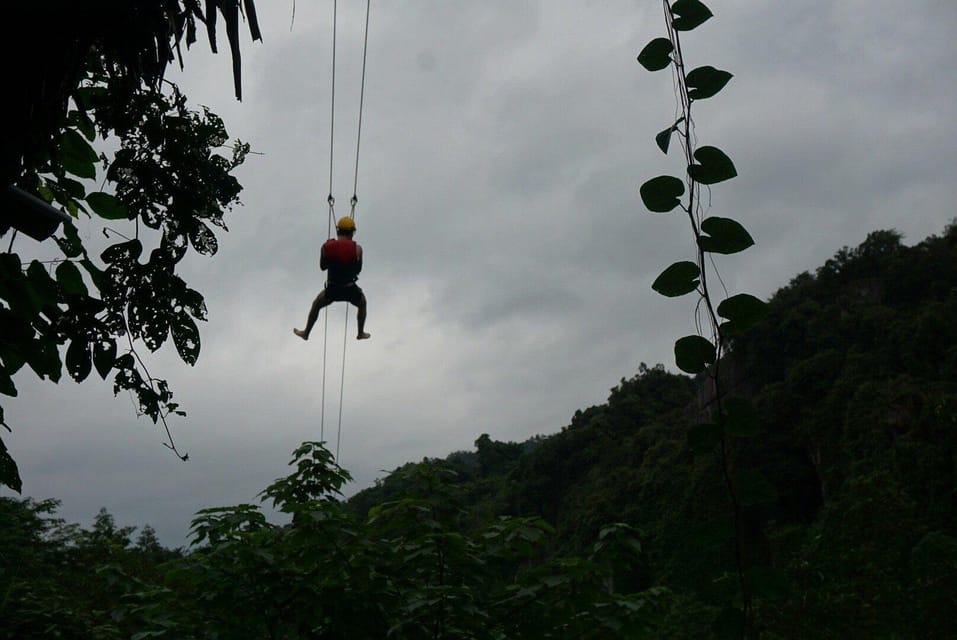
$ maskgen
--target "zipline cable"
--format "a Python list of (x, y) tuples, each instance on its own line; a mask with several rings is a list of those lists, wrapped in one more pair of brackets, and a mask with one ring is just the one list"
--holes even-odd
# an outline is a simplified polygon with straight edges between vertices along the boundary
[[(357, 190), (363, 109), (364, 103), (364, 91), (366, 72), (369, 24), (371, 0), (367, 0), (367, 6), (364, 30), (363, 55), (360, 88), (360, 98), (357, 127), (357, 135), (354, 174), (353, 194), (350, 203), (350, 217), (355, 221), (356, 215), (355, 210), (358, 203)], [(341, 368), (340, 385), (339, 411), (337, 433), (336, 458), (338, 462), (341, 439), (341, 428), (344, 391), (345, 370), (348, 329), (348, 307), (346, 307), (345, 314), (342, 362)]]
[(345, 309), (345, 318), (343, 338), (342, 361), (341, 367), (340, 382), (339, 411), (338, 417), (337, 438), (335, 458), (338, 464), (341, 439), (341, 432), (342, 414), (344, 391), (345, 368), (346, 360), (346, 350), (348, 334), (348, 327), (349, 311), (348, 306)]
[[(335, 200), (332, 193), (333, 188), (334, 144), (335, 100), (336, 55), (337, 9), (337, 0), (334, 0), (333, 5), (332, 71), (331, 78), (330, 132), (329, 147), (329, 188), (327, 200), (328, 208), (327, 231), (327, 239), (331, 237), (332, 226), (335, 214), (334, 210)], [(320, 441), (324, 441), (325, 390), (326, 386), (326, 363), (328, 332), (328, 305), (324, 310), (324, 325), (323, 358), (321, 397)]]
[(353, 196), (351, 202), (352, 213), (350, 215), (354, 218), (355, 207), (358, 201), (357, 196), (357, 186), (359, 162), (359, 155), (361, 136), (361, 130), (364, 99), (364, 90), (366, 70), (369, 18), (371, 4), (371, 0), (367, 0), (367, 7), (365, 23), (362, 68), (360, 90), (360, 98), (357, 129), (357, 138), (355, 159), (354, 180)]
[[(337, 0), (333, 0), (333, 30), (332, 77), (330, 121), (329, 179), (327, 237), (331, 239), (331, 228), (335, 221), (335, 201), (333, 192), (335, 97), (337, 18)], [(350, 201), (349, 218), (356, 219), (356, 207), (358, 203), (357, 191), (362, 122), (364, 102), (364, 92), (366, 73), (371, 0), (367, 0), (364, 30), (362, 68), (361, 77), (353, 187), (353, 194)], [(340, 449), (342, 416), (344, 393), (345, 371), (348, 331), (348, 305), (345, 310), (345, 321), (340, 378), (340, 390), (337, 431), (336, 458), (338, 460)], [(320, 441), (324, 440), (325, 395), (328, 348), (328, 305), (325, 309), (325, 320), (323, 347), (323, 366), (321, 400)]]
[(331, 209), (334, 205), (334, 200), (332, 192), (333, 188), (333, 162), (334, 140), (335, 107), (336, 47), (337, 17), (337, 0), (334, 0), (333, 21), (332, 58), (332, 75), (331, 98), (330, 123), (329, 182), (329, 191), (327, 200)]

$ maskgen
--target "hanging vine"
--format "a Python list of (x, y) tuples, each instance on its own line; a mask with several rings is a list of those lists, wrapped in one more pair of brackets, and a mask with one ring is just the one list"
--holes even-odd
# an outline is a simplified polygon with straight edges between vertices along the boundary
[(737, 593), (715, 620), (714, 630), (719, 636), (747, 638), (754, 636), (754, 599), (782, 576), (755, 557), (748, 544), (744, 528), (749, 509), (776, 500), (776, 491), (759, 471), (740, 467), (735, 454), (743, 439), (756, 437), (761, 429), (757, 413), (748, 399), (728, 395), (727, 377), (722, 369), (731, 338), (755, 324), (765, 313), (765, 302), (745, 292), (718, 301), (711, 282), (719, 276), (712, 256), (736, 254), (755, 244), (751, 236), (739, 222), (730, 218), (708, 215), (701, 198), (702, 190), (735, 177), (738, 171), (726, 153), (715, 146), (698, 146), (692, 110), (694, 102), (714, 97), (733, 78), (731, 73), (708, 65), (687, 70), (679, 34), (698, 28), (714, 15), (700, 0), (663, 1), (667, 37), (654, 38), (639, 52), (638, 61), (647, 71), (672, 70), (678, 104), (676, 121), (654, 137), (658, 148), (667, 155), (673, 138), (679, 142), (686, 161), (685, 176), (660, 175), (644, 182), (639, 190), (643, 203), (652, 213), (667, 213), (680, 208), (686, 215), (696, 248), (694, 260), (679, 261), (667, 267), (654, 282), (651, 288), (668, 298), (696, 293), (695, 317), (697, 333), (677, 339), (674, 348), (676, 364), (682, 371), (699, 376), (709, 387), (705, 421), (688, 429), (689, 448), (696, 454), (717, 454), (732, 513)]

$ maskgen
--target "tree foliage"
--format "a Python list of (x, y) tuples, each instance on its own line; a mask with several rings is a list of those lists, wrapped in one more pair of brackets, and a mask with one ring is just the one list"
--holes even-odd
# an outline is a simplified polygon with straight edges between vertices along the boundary
[[(239, 98), (239, 37), (240, 5), (238, 0), (206, 0), (205, 11), (197, 0), (109, 2), (102, 0), (88, 3), (19, 3), (5, 11), (7, 28), (26, 29), (42, 26), (45, 35), (34, 59), (16, 55), (11, 135), (4, 137), (2, 184), (14, 183), (77, 218), (83, 215), (100, 222), (106, 237), (122, 239), (95, 256), (80, 238), (76, 225), (67, 222), (56, 240), (63, 257), (48, 263), (21, 257), (12, 246), (0, 258), (0, 394), (17, 396), (14, 375), (26, 366), (42, 379), (59, 382), (64, 370), (78, 383), (95, 371), (103, 380), (112, 377), (114, 390), (133, 393), (140, 412), (165, 426), (169, 414), (182, 414), (165, 380), (152, 376), (135, 345), (139, 341), (153, 352), (170, 339), (182, 360), (193, 365), (201, 352), (197, 322), (207, 319), (203, 296), (177, 275), (177, 267), (190, 248), (207, 257), (218, 250), (213, 226), (225, 230), (223, 213), (237, 202), (241, 186), (230, 173), (242, 163), (250, 147), (237, 141), (230, 149), (222, 120), (207, 109), (192, 111), (177, 88), (162, 80), (166, 65), (177, 57), (182, 66), (181, 41), (190, 46), (196, 39), (197, 20), (205, 23), (210, 44), (215, 52), (217, 15), (223, 16), (234, 62), (234, 78)], [(0, 441), (0, 483), (19, 491), (22, 483), (16, 465), (5, 444)], [(253, 1), (243, 3), (252, 37), (260, 38)], [(110, 141), (110, 154), (95, 150), (96, 137)], [(167, 427), (168, 447), (177, 451)], [(4, 39), (4, 47), (22, 38)]]
[[(305, 443), (293, 454), (296, 471), (265, 488), (261, 498), (291, 518), (284, 524), (271, 523), (257, 506), (248, 504), (200, 510), (193, 522), (193, 548), (184, 556), (172, 553), (149, 575), (130, 571), (136, 560), (157, 550), (147, 541), (130, 547), (131, 528), (117, 528), (109, 514), (102, 510), (90, 531), (73, 528), (65, 544), (45, 533), (62, 526), (42, 517), (55, 506), (12, 500), (0, 501), (0, 505), (30, 520), (29, 535), (0, 529), (1, 540), (38, 555), (29, 567), (17, 557), (14, 564), (28, 579), (1, 585), (11, 595), (4, 602), (5, 628), (26, 637), (51, 630), (61, 637), (290, 638), (558, 638), (651, 637), (668, 595), (663, 589), (626, 590), (614, 577), (642, 558), (637, 531), (622, 522), (604, 527), (587, 553), (577, 556), (543, 557), (544, 542), (553, 531), (540, 517), (501, 517), (477, 527), (468, 525), (460, 490), (447, 468), (426, 462), (409, 468), (402, 479), (411, 489), (401, 499), (381, 503), (360, 518), (335, 497), (348, 476), (320, 443)], [(67, 591), (41, 592), (43, 554), (93, 554), (102, 563), (91, 596), (72, 599), (60, 618), (51, 602)], [(87, 575), (89, 562), (72, 564), (66, 581)]]

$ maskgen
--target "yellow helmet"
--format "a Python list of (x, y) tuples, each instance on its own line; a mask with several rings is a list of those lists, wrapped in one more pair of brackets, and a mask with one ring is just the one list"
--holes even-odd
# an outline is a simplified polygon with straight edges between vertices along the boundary
[(343, 216), (337, 221), (336, 226), (338, 231), (350, 232), (354, 232), (356, 228), (354, 221), (351, 217), (347, 216)]

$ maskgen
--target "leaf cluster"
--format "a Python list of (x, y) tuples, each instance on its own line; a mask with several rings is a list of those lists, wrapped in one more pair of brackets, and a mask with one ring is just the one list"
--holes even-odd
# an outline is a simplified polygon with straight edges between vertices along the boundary
[[(237, 142), (226, 155), (221, 152), (228, 138), (222, 120), (206, 108), (197, 112), (188, 108), (185, 97), (175, 87), (163, 92), (151, 82), (153, 70), (139, 66), (136, 51), (127, 51), (124, 58), (108, 44), (93, 44), (88, 51), (64, 118), (49, 147), (38, 147), (21, 169), (20, 185), (77, 218), (83, 214), (102, 223), (105, 236), (123, 238), (97, 255), (90, 254), (73, 223), (66, 223), (56, 241), (64, 256), (47, 267), (36, 260), (24, 265), (17, 253), (0, 253), (0, 323), (5, 328), (0, 339), (0, 394), (17, 395), (13, 376), (26, 364), (40, 377), (57, 383), (64, 367), (76, 382), (84, 381), (94, 370), (103, 380), (112, 376), (115, 392), (128, 391), (137, 399), (138, 412), (165, 426), (168, 415), (183, 415), (166, 382), (151, 375), (133, 342), (138, 341), (154, 352), (170, 339), (181, 358), (190, 365), (197, 361), (201, 345), (197, 322), (207, 319), (203, 296), (185, 282), (176, 269), (190, 248), (209, 257), (219, 248), (213, 228), (225, 230), (224, 213), (237, 202), (241, 187), (232, 173), (243, 161), (250, 146)], [(18, 470), (6, 447), (0, 442), (0, 483), (19, 491), (21, 484)], [(118, 148), (109, 155), (95, 152), (96, 135), (112, 140)], [(102, 175), (100, 190), (90, 190), (90, 180)], [(130, 43), (140, 41), (134, 27)], [(193, 20), (184, 15), (179, 28)], [(176, 451), (171, 438), (167, 446)]]

